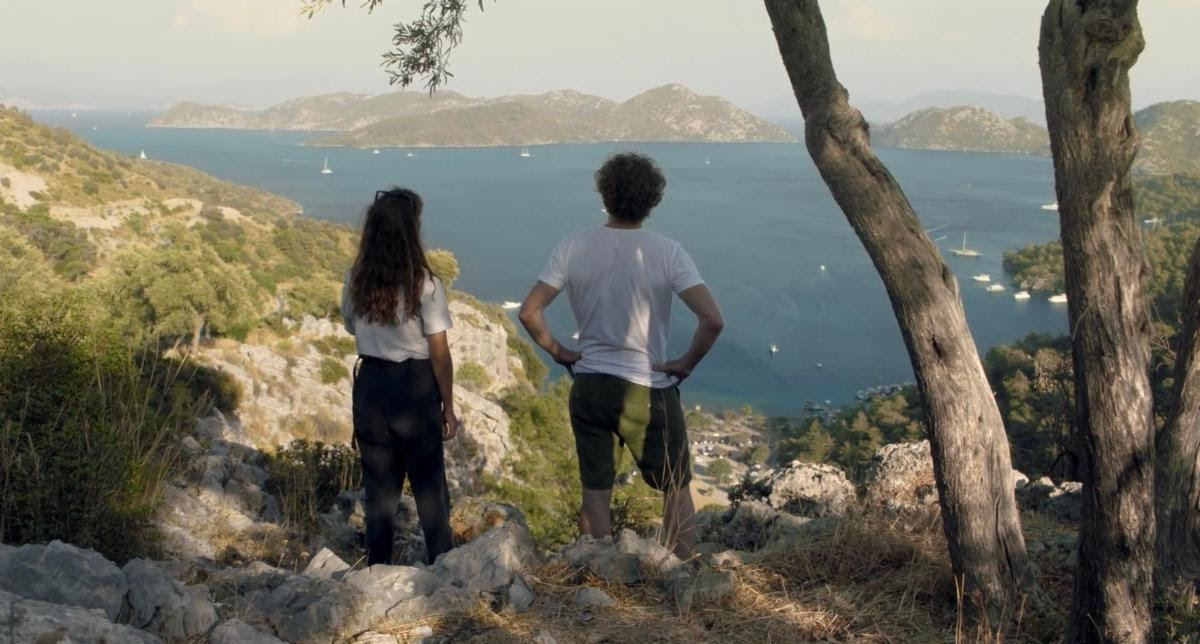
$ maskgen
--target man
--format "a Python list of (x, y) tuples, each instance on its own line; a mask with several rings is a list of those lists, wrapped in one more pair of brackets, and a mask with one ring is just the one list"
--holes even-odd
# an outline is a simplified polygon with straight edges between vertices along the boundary
[[(545, 267), (521, 307), (519, 318), (534, 341), (575, 376), (570, 396), (570, 415), (579, 459), (583, 492), (580, 530), (597, 538), (611, 534), (610, 498), (622, 445), (629, 447), (647, 484), (664, 493), (664, 528), (666, 543), (684, 560), (692, 556), (694, 509), (691, 494), (691, 459), (678, 388), (714, 344), (723, 327), (721, 312), (689, 256), (678, 243), (641, 226), (662, 197), (666, 179), (650, 157), (626, 152), (609, 157), (594, 177), (608, 216), (607, 223), (566, 237), (555, 247)], [(543, 313), (563, 288), (567, 291), (579, 333), (579, 352), (563, 347), (548, 330)], [(673, 360), (666, 356), (672, 296), (677, 295), (696, 316), (699, 324), (687, 353)]]

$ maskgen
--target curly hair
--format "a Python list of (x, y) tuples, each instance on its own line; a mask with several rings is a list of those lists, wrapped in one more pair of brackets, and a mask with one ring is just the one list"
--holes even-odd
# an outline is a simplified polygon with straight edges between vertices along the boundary
[(401, 322), (401, 307), (404, 320), (421, 315), (420, 297), (426, 281), (432, 275), (420, 238), (420, 220), (423, 204), (419, 195), (408, 189), (394, 188), (386, 191), (379, 191), (367, 210), (358, 253), (350, 275), (350, 294), (354, 313), (367, 318), (373, 324), (396, 325)]
[(667, 180), (653, 159), (638, 153), (628, 152), (611, 155), (595, 174), (596, 189), (600, 194), (606, 210), (613, 218), (637, 224), (647, 218), (652, 210), (662, 199)]

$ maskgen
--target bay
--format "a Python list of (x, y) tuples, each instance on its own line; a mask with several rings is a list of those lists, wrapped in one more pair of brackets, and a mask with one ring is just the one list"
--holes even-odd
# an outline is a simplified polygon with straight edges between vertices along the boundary
[[(189, 165), (224, 179), (264, 188), (298, 202), (308, 216), (357, 224), (375, 190), (395, 185), (411, 187), (425, 198), (424, 233), (428, 246), (453, 250), (462, 270), (455, 287), (492, 302), (519, 301), (535, 280), (552, 245), (567, 233), (605, 221), (591, 176), (606, 156), (614, 151), (636, 149), (656, 157), (669, 181), (664, 201), (648, 221), (648, 227), (679, 240), (691, 254), (724, 311), (727, 328), (711, 354), (682, 388), (686, 402), (716, 410), (747, 405), (771, 415), (801, 415), (806, 401), (845, 403), (864, 388), (911, 380), (912, 372), (899, 330), (877, 272), (825, 187), (802, 144), (606, 144), (533, 146), (527, 159), (516, 148), (354, 149), (305, 146), (315, 133), (144, 128), (152, 114), (38, 111), (35, 119), (69, 128), (101, 148)], [(958, 279), (970, 324), (981, 352), (1033, 332), (1066, 333), (1066, 307), (1039, 298), (1015, 301), (1011, 284), (1004, 293), (989, 293), (970, 277), (981, 272), (1006, 285), (1001, 267), (1002, 251), (1056, 238), (1058, 218), (1039, 206), (1052, 199), (1050, 160), (1031, 156), (879, 149), (879, 153), (897, 177)], [(557, 337), (568, 343), (574, 327), (564, 296), (548, 312)], [(684, 350), (694, 326), (686, 310), (676, 307), (671, 345), (675, 353)], [(981, 258), (958, 258), (945, 251), (962, 244), (963, 234)], [(326, 158), (334, 174), (318, 172)]]

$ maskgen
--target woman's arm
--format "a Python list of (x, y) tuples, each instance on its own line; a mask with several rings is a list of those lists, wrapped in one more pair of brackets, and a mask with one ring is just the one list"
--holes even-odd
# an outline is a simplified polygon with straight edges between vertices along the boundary
[(454, 410), (453, 385), (453, 363), (448, 344), (447, 335), (444, 331), (427, 336), (430, 359), (435, 378), (441, 395), (443, 407), (443, 417), (442, 438), (451, 439), (457, 434), (459, 423)]

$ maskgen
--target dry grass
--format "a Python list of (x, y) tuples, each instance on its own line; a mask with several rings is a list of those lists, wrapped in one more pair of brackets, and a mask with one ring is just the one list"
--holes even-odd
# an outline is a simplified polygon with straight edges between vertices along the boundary
[[(558, 643), (647, 642), (694, 644), (698, 642), (753, 643), (816, 641), (892, 642), (1047, 642), (1061, 637), (1066, 607), (1049, 602), (1026, 610), (1019, 620), (1000, 631), (964, 626), (939, 522), (926, 522), (913, 529), (878, 518), (860, 517), (847, 521), (828, 534), (756, 554), (751, 563), (732, 570), (736, 590), (720, 604), (699, 607), (684, 615), (675, 609), (672, 597), (653, 583), (634, 586), (607, 583), (587, 573), (552, 563), (543, 567), (532, 582), (538, 600), (527, 613), (493, 612), (487, 606), (410, 624), (392, 624), (382, 629), (403, 641), (414, 641), (413, 629), (424, 624), (433, 628), (436, 642), (506, 643), (531, 641), (540, 633), (549, 633)], [(611, 610), (574, 606), (573, 595), (583, 585), (602, 589), (618, 602)], [(1041, 567), (1045, 578), (1042, 596), (1069, 597), (1070, 576)], [(1060, 529), (1035, 522), (1034, 531)]]

